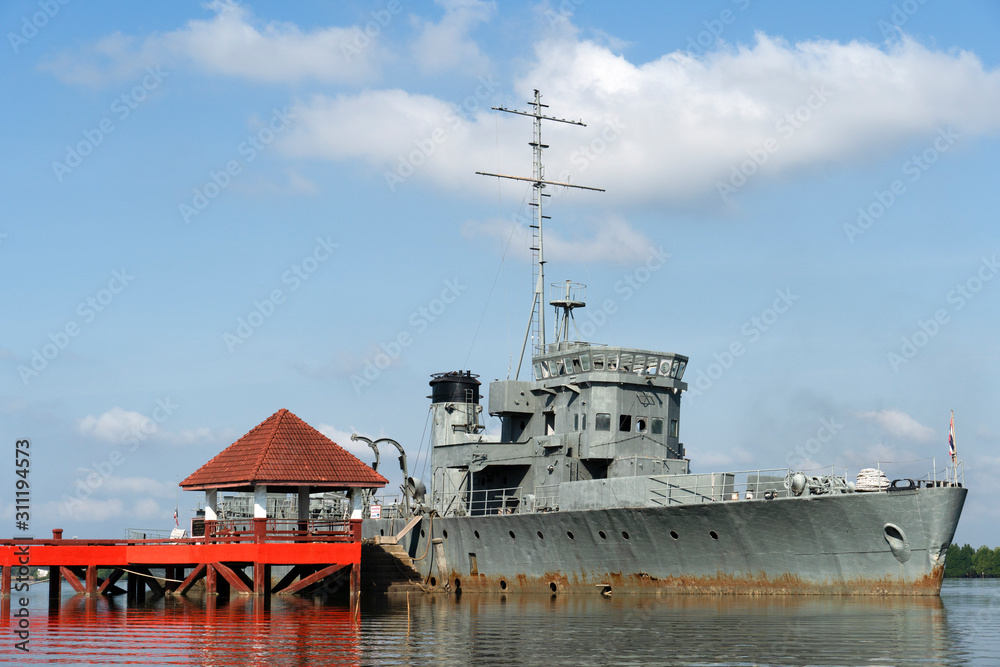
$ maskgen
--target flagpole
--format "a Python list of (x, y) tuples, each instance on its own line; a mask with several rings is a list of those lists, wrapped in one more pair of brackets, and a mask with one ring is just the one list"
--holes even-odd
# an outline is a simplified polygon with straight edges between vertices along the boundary
[(954, 411), (951, 410), (950, 430), (949, 437), (951, 454), (953, 469), (953, 482), (956, 487), (958, 483), (957, 464), (957, 444), (955, 435), (954, 418)]

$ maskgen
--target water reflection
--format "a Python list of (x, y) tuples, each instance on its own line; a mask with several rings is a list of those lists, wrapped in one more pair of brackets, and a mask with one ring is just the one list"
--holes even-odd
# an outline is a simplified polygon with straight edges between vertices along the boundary
[(79, 594), (64, 601), (57, 612), (39, 613), (32, 618), (32, 651), (30, 656), (17, 656), (20, 664), (150, 664), (256, 665), (357, 664), (359, 660), (359, 624), (349, 608), (314, 604), (310, 599), (274, 599), (234, 596), (226, 601), (213, 596), (197, 597), (168, 597), (143, 605), (128, 607), (109, 598), (87, 598)]
[[(860, 665), (943, 665), (1000, 663), (1000, 583), (974, 583), (946, 586), (941, 598), (896, 598), (700, 596), (647, 597), (582, 595), (526, 596), (467, 595), (458, 597), (412, 595), (387, 602), (364, 601), (359, 611), (298, 598), (210, 597), (169, 597), (131, 608), (110, 598), (66, 597), (57, 611), (49, 613), (46, 594), (32, 594), (32, 653), (13, 655), (7, 646), (0, 654), (0, 663), (35, 664), (315, 665), (338, 664), (495, 664)], [(9, 615), (2, 625), (11, 628)]]
[[(408, 662), (421, 650), (437, 664), (622, 664), (791, 664), (949, 664), (952, 655), (945, 609), (940, 598), (726, 597), (680, 596), (658, 598), (567, 596), (545, 599), (523, 596), (465, 596), (461, 599), (428, 598), (410, 606), (408, 638), (393, 630), (402, 626), (404, 610), (395, 604), (370, 613), (362, 621), (364, 633), (377, 632), (389, 638), (371, 658), (378, 662)], [(444, 635), (463, 638), (459, 641), (439, 642), (425, 648), (419, 638)]]

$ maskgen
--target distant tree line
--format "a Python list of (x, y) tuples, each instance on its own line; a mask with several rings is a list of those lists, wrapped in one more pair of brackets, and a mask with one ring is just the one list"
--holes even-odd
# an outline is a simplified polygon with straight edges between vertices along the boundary
[(1000, 547), (992, 549), (986, 546), (982, 546), (975, 550), (968, 543), (961, 547), (953, 543), (947, 551), (945, 567), (945, 577), (952, 578), (983, 578), (987, 577), (991, 578), (1000, 577)]

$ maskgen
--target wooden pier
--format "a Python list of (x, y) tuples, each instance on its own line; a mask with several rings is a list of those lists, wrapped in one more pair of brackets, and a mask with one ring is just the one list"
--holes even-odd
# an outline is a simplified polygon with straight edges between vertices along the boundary
[[(359, 592), (362, 542), (360, 513), (344, 522), (318, 518), (310, 514), (310, 493), (344, 492), (351, 507), (356, 491), (383, 488), (388, 480), (286, 409), (281, 409), (199, 468), (179, 484), (184, 490), (205, 491), (203, 536), (141, 540), (62, 539), (62, 529), (55, 529), (50, 540), (0, 540), (1, 595), (10, 596), (13, 582), (27, 578), (27, 567), (49, 567), (50, 606), (58, 603), (63, 579), (78, 592), (89, 596), (127, 594), (129, 602), (143, 602), (148, 588), (154, 595), (183, 594), (203, 578), (207, 595), (236, 593), (248, 595), (307, 593), (346, 587), (353, 603)], [(220, 517), (219, 493), (246, 492), (248, 504), (252, 499), (252, 514), (232, 518)], [(295, 519), (268, 517), (268, 494), (297, 495)], [(277, 565), (291, 568), (272, 588), (271, 569)], [(117, 583), (127, 573), (127, 588), (123, 590)], [(164, 576), (155, 576), (150, 570), (163, 568)], [(101, 570), (111, 570), (105, 578), (98, 575)]]
[[(114, 540), (62, 539), (62, 530), (54, 529), (52, 539), (0, 540), (1, 595), (11, 595), (12, 581), (23, 580), (29, 567), (49, 567), (49, 605), (59, 605), (63, 579), (79, 593), (89, 596), (126, 594), (130, 604), (144, 602), (147, 591), (154, 595), (183, 595), (202, 579), (207, 595), (236, 593), (241, 595), (306, 594), (322, 589), (346, 589), (353, 605), (360, 590), (361, 519), (342, 522), (263, 519), (242, 522), (206, 522), (206, 536), (193, 538), (148, 540)], [(272, 566), (291, 566), (290, 571), (272, 587)], [(117, 584), (126, 573), (127, 586), (124, 590)], [(164, 576), (153, 575), (153, 569), (164, 569)]]

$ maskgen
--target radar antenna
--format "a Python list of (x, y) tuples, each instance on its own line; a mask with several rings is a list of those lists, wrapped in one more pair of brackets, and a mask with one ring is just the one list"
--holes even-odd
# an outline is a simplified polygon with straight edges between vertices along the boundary
[(546, 347), (544, 309), (545, 302), (544, 293), (544, 268), (543, 221), (552, 217), (543, 215), (543, 198), (551, 195), (544, 194), (543, 189), (548, 185), (604, 192), (604, 189), (577, 185), (569, 183), (550, 181), (544, 179), (543, 149), (550, 147), (542, 143), (541, 121), (546, 120), (587, 127), (584, 122), (546, 116), (541, 111), (549, 106), (542, 104), (540, 92), (534, 89), (533, 111), (525, 111), (510, 109), (503, 107), (491, 107), (495, 110), (532, 117), (534, 121), (533, 141), (528, 144), (533, 147), (533, 177), (529, 178), (523, 177), (483, 172), (475, 172), (480, 175), (530, 182), (534, 186), (531, 206), (535, 209), (532, 227), (534, 241), (532, 245), (534, 290), (530, 317), (521, 350), (515, 378), (518, 379), (529, 337), (535, 339), (535, 353), (543, 353)]

